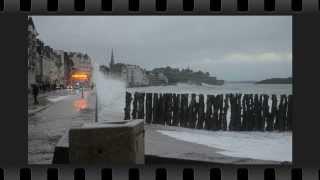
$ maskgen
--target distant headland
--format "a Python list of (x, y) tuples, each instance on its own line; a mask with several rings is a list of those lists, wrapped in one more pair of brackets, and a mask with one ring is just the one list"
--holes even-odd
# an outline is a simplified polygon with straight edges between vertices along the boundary
[(287, 77), (289, 78), (273, 78), (267, 79), (260, 81), (256, 82), (256, 84), (292, 84), (292, 77)]

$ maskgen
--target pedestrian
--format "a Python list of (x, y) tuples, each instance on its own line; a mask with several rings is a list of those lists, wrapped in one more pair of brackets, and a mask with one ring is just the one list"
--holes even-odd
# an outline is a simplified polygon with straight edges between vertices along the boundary
[(32, 92), (34, 99), (34, 105), (38, 105), (39, 103), (37, 98), (39, 93), (39, 86), (37, 84), (33, 84), (32, 87)]

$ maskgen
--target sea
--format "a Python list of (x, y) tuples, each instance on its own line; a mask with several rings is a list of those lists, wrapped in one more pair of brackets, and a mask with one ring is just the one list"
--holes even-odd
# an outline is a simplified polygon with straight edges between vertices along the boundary
[(270, 95), (274, 94), (279, 96), (283, 94), (287, 95), (292, 94), (292, 84), (266, 84), (244, 83), (227, 83), (223, 85), (211, 85), (205, 84), (199, 85), (185, 84), (181, 84), (166, 86), (151, 86), (147, 87), (127, 88), (128, 92), (142, 92), (165, 93), (187, 93), (192, 94), (190, 93), (201, 94), (214, 94), (212, 95), (221, 94), (235, 93), (248, 94), (266, 94)]
[[(98, 121), (108, 121), (123, 120), (124, 116), (125, 98), (126, 92), (131, 92), (172, 93), (205, 94), (203, 95), (212, 94), (214, 95), (219, 94), (237, 93), (246, 94), (262, 94), (275, 95), (279, 96), (283, 94), (287, 95), (292, 94), (292, 84), (265, 84), (243, 83), (225, 83), (227, 84), (217, 86), (205, 84), (199, 85), (185, 84), (181, 84), (166, 86), (154, 86), (144, 87), (126, 88), (125, 83), (120, 81), (108, 78), (100, 74), (95, 75), (98, 104)], [(188, 130), (181, 130), (181, 128), (178, 130), (165, 131), (159, 132), (163, 134), (179, 140), (221, 149), (218, 153), (228, 156), (277, 161), (292, 161), (292, 132), (242, 132), (220, 131), (216, 131), (196, 130), (192, 129)], [(228, 125), (230, 120), (230, 110), (227, 113), (227, 119)]]
[[(292, 94), (292, 84), (266, 84), (244, 83), (226, 83), (223, 85), (214, 85), (204, 84), (200, 85), (190, 84), (186, 84), (180, 83), (176, 85), (158, 86), (137, 87), (131, 88), (126, 88), (126, 83), (119, 80), (112, 79), (107, 77), (99, 72), (94, 73), (94, 77), (96, 84), (98, 104), (98, 117), (99, 121), (107, 121), (117, 119), (121, 120), (123, 119), (125, 103), (125, 95), (127, 91), (132, 93), (136, 92), (155, 93), (178, 93), (176, 94), (184, 93), (193, 94), (191, 93), (207, 95), (209, 94), (213, 95), (220, 94), (238, 93), (245, 94), (262, 94), (275, 95), (279, 96), (284, 94), (287, 95)], [(269, 100), (269, 104), (271, 104), (271, 100)]]

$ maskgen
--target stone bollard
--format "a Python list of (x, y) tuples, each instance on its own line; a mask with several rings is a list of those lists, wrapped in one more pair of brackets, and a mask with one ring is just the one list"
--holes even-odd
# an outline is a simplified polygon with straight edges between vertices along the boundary
[(120, 164), (144, 164), (144, 120), (140, 119), (135, 119), (137, 120), (115, 121), (111, 122), (89, 123), (80, 128), (70, 129), (69, 134), (69, 157), (70, 163), (77, 164), (107, 163)]

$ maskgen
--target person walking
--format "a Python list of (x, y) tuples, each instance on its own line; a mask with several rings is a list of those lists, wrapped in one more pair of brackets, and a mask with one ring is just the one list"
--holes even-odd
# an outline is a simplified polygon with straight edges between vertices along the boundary
[(38, 105), (39, 103), (37, 97), (38, 99), (39, 89), (39, 88), (37, 84), (33, 84), (32, 87), (32, 92), (34, 99), (34, 105)]

